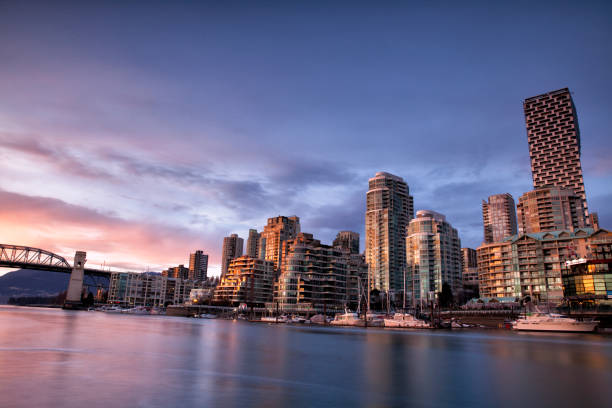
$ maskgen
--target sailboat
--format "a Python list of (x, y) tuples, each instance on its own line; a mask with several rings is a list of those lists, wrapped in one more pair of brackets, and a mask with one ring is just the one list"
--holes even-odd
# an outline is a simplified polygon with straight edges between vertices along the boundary
[(395, 313), (390, 317), (384, 318), (384, 327), (393, 328), (430, 328), (430, 325), (426, 322), (422, 320), (416, 318), (412, 315), (405, 312), (406, 308), (406, 272), (404, 268), (404, 276), (403, 303), (403, 312), (399, 313)]

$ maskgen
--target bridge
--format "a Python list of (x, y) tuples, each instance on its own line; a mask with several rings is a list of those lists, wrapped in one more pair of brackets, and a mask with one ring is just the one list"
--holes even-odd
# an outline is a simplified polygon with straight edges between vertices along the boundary
[[(75, 255), (74, 265), (71, 267), (64, 257), (42, 249), (24, 246), (5, 244), (0, 244), (0, 267), (41, 270), (45, 271), (67, 273), (71, 274), (66, 299), (66, 306), (79, 306), (81, 299), (81, 294), (83, 286), (101, 286), (99, 282), (96, 278), (105, 278), (110, 279), (111, 272), (97, 269), (87, 268), (84, 267), (86, 260), (86, 253), (78, 250)], [(88, 276), (94, 283), (84, 285), (85, 276)]]
[[(4, 244), (0, 244), (0, 267), (31, 269), (56, 272), (71, 273), (72, 268), (65, 258), (51, 252), (37, 248), (23, 246)], [(97, 269), (84, 268), (84, 274), (89, 275), (110, 278), (111, 272)]]

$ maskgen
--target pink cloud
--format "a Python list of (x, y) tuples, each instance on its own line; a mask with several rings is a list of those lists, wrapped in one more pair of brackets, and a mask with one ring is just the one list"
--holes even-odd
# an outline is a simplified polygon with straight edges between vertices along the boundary
[(0, 190), (0, 241), (4, 243), (17, 244), (37, 247), (52, 251), (69, 259), (76, 250), (87, 250), (90, 263), (100, 264), (104, 261), (109, 265), (129, 269), (143, 269), (148, 266), (155, 270), (165, 266), (188, 262), (189, 252), (198, 249), (204, 249), (211, 257), (211, 262), (219, 262), (219, 245), (215, 239), (202, 236), (189, 229), (160, 224), (127, 220), (106, 214), (81, 206), (73, 205), (57, 199), (29, 196)]

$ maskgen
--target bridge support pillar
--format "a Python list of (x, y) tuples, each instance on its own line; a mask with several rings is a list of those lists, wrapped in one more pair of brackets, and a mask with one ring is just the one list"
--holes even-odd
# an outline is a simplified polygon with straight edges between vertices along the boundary
[(69, 308), (77, 308), (82, 305), (81, 298), (83, 286), (84, 272), (84, 268), (86, 260), (86, 252), (82, 251), (77, 251), (74, 260), (74, 264), (70, 278), (64, 307)]

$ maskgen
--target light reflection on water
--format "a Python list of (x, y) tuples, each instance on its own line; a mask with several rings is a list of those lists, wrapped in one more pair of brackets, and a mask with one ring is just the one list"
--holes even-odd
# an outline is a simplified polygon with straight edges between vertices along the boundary
[(467, 407), (512, 406), (605, 406), (612, 398), (612, 338), (608, 336), (560, 334), (528, 334), (503, 331), (402, 331), (276, 326), (217, 320), (203, 320), (158, 316), (137, 316), (41, 309), (0, 307), (0, 407), (56, 406), (61, 407), (150, 407), (263, 406), (267, 407), (340, 406), (372, 407), (377, 406)]

